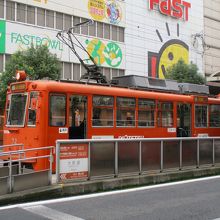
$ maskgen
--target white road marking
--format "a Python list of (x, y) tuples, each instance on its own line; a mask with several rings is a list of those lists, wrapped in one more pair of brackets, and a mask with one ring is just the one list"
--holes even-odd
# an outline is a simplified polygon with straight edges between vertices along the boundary
[(13, 205), (8, 206), (0, 207), (0, 210), (4, 210), (16, 208), (22, 208), (40, 205), (52, 204), (57, 203), (73, 201), (85, 199), (100, 197), (109, 195), (113, 195), (131, 192), (135, 192), (140, 191), (166, 187), (184, 184), (196, 182), (207, 181), (205, 180), (219, 179), (220, 177), (220, 176), (213, 176), (211, 177), (206, 177), (197, 179), (182, 181), (167, 183), (155, 185), (146, 186), (142, 187), (134, 188), (130, 189), (113, 191), (100, 193), (88, 194), (90, 195), (75, 196), (64, 198), (55, 199), (42, 201), (26, 203)]
[(36, 206), (32, 206), (26, 207), (21, 208), (26, 211), (30, 212), (39, 216), (41, 216), (51, 220), (82, 220), (84, 219), (80, 218), (61, 212), (60, 212), (56, 210), (40, 205)]

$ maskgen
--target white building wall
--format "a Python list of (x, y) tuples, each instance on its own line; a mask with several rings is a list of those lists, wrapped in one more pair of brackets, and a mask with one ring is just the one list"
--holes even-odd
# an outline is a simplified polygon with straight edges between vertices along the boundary
[[(126, 55), (126, 74), (135, 74), (147, 76), (151, 76), (149, 65), (151, 65), (150, 61), (149, 52), (158, 54), (164, 44), (171, 40), (178, 40), (184, 42), (188, 47), (188, 54), (184, 54), (186, 50), (181, 50), (181, 47), (172, 48), (172, 46), (167, 49), (173, 51), (174, 58), (171, 62), (164, 62), (166, 68), (179, 60), (176, 59), (183, 56), (188, 63), (192, 61), (193, 63), (197, 64), (201, 73), (203, 73), (203, 54), (202, 39), (204, 30), (203, 13), (203, 0), (192, 0), (187, 2), (191, 3), (191, 7), (189, 10), (189, 17), (188, 21), (182, 19), (178, 19), (161, 14), (156, 4), (153, 11), (149, 9), (150, 0), (135, 0), (137, 1), (127, 0), (126, 3), (126, 27), (125, 31)], [(161, 67), (159, 56), (157, 61), (158, 69), (157, 73)], [(157, 29), (160, 34), (162, 39), (158, 38)], [(179, 26), (179, 37), (177, 33), (178, 24)], [(157, 75), (163, 79), (162, 75)]]
[(204, 14), (205, 34), (205, 41), (206, 45), (205, 58), (205, 72), (206, 76), (208, 76), (212, 74), (220, 72), (220, 1), (214, 0), (204, 0)]

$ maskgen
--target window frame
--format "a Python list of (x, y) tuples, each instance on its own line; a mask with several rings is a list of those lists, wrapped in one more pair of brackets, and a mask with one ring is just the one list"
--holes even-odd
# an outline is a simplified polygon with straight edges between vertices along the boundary
[[(219, 111), (220, 113), (220, 104), (210, 104), (209, 107), (209, 115), (208, 113), (209, 117), (209, 127), (212, 128), (220, 128), (220, 119), (219, 121), (219, 125), (217, 126), (211, 126), (211, 112), (212, 114), (211, 110), (211, 106), (219, 106)], [(220, 114), (219, 114), (219, 115), (220, 115)]]
[[(49, 118), (48, 123), (49, 127), (66, 127), (67, 125), (67, 94), (63, 93), (55, 93), (51, 92), (50, 94), (49, 92), (49, 101), (48, 116), (48, 120)], [(64, 125), (60, 126), (62, 125), (51, 125), (51, 116), (50, 118), (51, 114), (50, 116), (51, 112), (50, 114), (51, 106), (51, 97), (53, 96), (61, 96), (65, 97), (65, 121)]]
[[(28, 97), (28, 92), (23, 92), (25, 93), (11, 93), (10, 96), (9, 110), (7, 115), (6, 126), (7, 127), (18, 127), (22, 128), (20, 127), (25, 127), (26, 121), (27, 116), (26, 118), (27, 111)], [(21, 125), (9, 125), (8, 122), (11, 109), (12, 101), (12, 96), (15, 95), (20, 95), (18, 94), (23, 95), (27, 96), (26, 97), (25, 109), (24, 113), (23, 124)], [(8, 100), (9, 102), (9, 99)]]
[[(138, 111), (137, 109), (138, 113), (138, 117), (137, 122), (138, 122), (137, 124), (138, 128), (155, 128), (156, 118), (156, 100), (144, 98), (139, 98), (138, 101)], [(153, 110), (153, 125), (147, 125), (147, 123), (149, 123), (147, 120), (146, 123), (145, 127), (143, 124), (143, 126), (139, 124), (140, 120), (139, 119), (139, 113), (140, 111), (144, 111), (145, 113), (148, 112), (152, 112)], [(154, 108), (149, 108), (149, 106), (145, 106), (148, 108), (140, 108), (139, 102), (140, 100), (144, 100), (146, 101), (153, 102), (154, 104)]]
[[(39, 92), (37, 91), (31, 91), (29, 94), (28, 102), (27, 115), (27, 127), (36, 127), (37, 119), (37, 110), (39, 99)], [(29, 124), (29, 110), (31, 110), (30, 106), (31, 104), (31, 93), (35, 93), (37, 96), (36, 104), (35, 115), (36, 119), (35, 117), (35, 124), (33, 125)]]
[[(92, 127), (102, 127), (100, 128), (107, 127), (114, 127), (114, 123), (115, 125), (114, 120), (115, 122), (114, 117), (114, 111), (115, 113), (114, 104), (114, 100), (115, 100), (114, 96), (102, 95), (93, 95), (92, 98), (92, 114), (91, 123)], [(111, 122), (112, 120), (112, 125), (93, 125), (94, 119), (93, 120), (94, 114), (94, 110), (95, 108), (100, 109), (111, 109), (112, 111), (112, 115)], [(94, 105), (94, 97), (105, 97), (112, 98), (112, 105)]]
[[(172, 128), (174, 125), (174, 102), (170, 101), (159, 101), (161, 100), (157, 101), (156, 106), (157, 104), (157, 127), (162, 128)], [(165, 121), (164, 123), (163, 120), (164, 119), (163, 114), (164, 112), (168, 112), (168, 110), (167, 109), (163, 109), (163, 107), (161, 107), (165, 104), (171, 104), (172, 106), (172, 110), (169, 109), (169, 112), (172, 113), (172, 121), (171, 125), (166, 125)], [(168, 119), (167, 116), (166, 119)]]
[[(194, 124), (195, 128), (208, 128), (209, 124), (209, 105), (207, 104), (195, 104), (194, 107)], [(196, 123), (196, 107), (200, 107), (198, 106), (202, 107), (200, 106), (206, 107), (207, 112), (206, 115), (206, 126), (197, 126)]]
[[(137, 123), (135, 122), (137, 122), (136, 117), (136, 113), (137, 101), (136, 97), (125, 97), (117, 96), (116, 99), (116, 127), (127, 128), (135, 128)], [(126, 122), (126, 118), (125, 120), (120, 120), (119, 122), (118, 117), (118, 111), (120, 110), (124, 111), (126, 110), (127, 112), (131, 112), (135, 113), (133, 115), (133, 120), (131, 120), (133, 124), (131, 125), (127, 125)], [(120, 98), (127, 99), (133, 99), (134, 101), (134, 107), (124, 106), (118, 106), (118, 99), (122, 99)], [(119, 125), (117, 124), (121, 121), (123, 122), (123, 125)]]

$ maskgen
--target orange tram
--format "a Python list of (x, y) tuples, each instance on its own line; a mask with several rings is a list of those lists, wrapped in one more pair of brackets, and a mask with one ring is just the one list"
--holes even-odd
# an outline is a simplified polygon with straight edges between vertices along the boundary
[[(130, 138), (183, 137), (210, 136), (220, 136), (220, 98), (201, 94), (181, 94), (181, 92), (159, 91), (127, 88), (120, 86), (108, 86), (91, 83), (47, 81), (39, 80), (37, 81), (20, 81), (11, 84), (8, 90), (6, 103), (4, 129), (4, 145), (8, 145), (18, 143), (24, 144), (24, 148), (38, 148), (46, 146), (54, 146), (57, 139), (112, 138)], [(41, 160), (41, 162), (31, 161), (25, 166), (30, 166), (36, 170), (44, 169), (49, 165)], [(34, 156), (42, 154), (42, 151), (29, 153)]]

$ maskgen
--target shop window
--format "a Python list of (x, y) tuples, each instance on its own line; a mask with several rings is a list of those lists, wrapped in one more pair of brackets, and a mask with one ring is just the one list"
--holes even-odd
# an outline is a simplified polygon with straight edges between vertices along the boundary
[(116, 69), (112, 69), (112, 78), (119, 76), (118, 75), (118, 70)]
[(58, 95), (52, 94), (50, 97), (50, 109), (49, 116), (50, 122), (49, 120), (50, 126), (64, 126), (66, 123), (66, 99), (65, 95)]
[(46, 25), (47, 27), (54, 28), (54, 12), (49, 10), (46, 10)]
[(10, 60), (11, 58), (11, 55), (10, 54), (6, 54), (5, 57), (5, 61), (6, 65)]
[(133, 98), (118, 97), (117, 100), (117, 126), (121, 126), (126, 127), (135, 126), (135, 99)]
[(125, 74), (125, 70), (119, 69), (119, 76), (124, 76)]
[(64, 78), (68, 80), (71, 80), (72, 79), (71, 75), (72, 77), (72, 67), (71, 63), (64, 63)]
[(17, 4), (17, 21), (25, 23), (26, 21), (26, 5), (18, 3)]
[(113, 41), (117, 41), (118, 40), (117, 36), (118, 28), (117, 26), (112, 26), (112, 39)]
[(35, 24), (35, 7), (29, 6), (27, 6), (27, 23), (31, 24)]
[(104, 34), (103, 36), (103, 23), (97, 22), (97, 37), (99, 38), (103, 38)]
[[(75, 17), (74, 15), (73, 20), (73, 26), (79, 24), (80, 22), (80, 18), (79, 17)], [(76, 33), (80, 33), (80, 27), (78, 26), (79, 27), (74, 27), (73, 32)]]
[(139, 99), (138, 102), (138, 126), (141, 127), (153, 127), (155, 124), (155, 101), (151, 100), (143, 99)]
[(15, 2), (10, 1), (6, 1), (6, 18), (7, 20), (11, 20), (14, 21), (15, 19)]
[(173, 104), (169, 102), (158, 102), (158, 127), (172, 127), (173, 125)]
[(210, 105), (210, 127), (220, 127), (220, 105)]
[(111, 78), (111, 73), (110, 68), (103, 68), (104, 72), (104, 76), (105, 76), (107, 81), (109, 81)]
[(119, 29), (119, 33), (118, 31), (119, 35), (118, 41), (123, 42), (124, 42), (124, 28), (120, 27), (118, 27)]
[(45, 26), (45, 10), (40, 8), (37, 8), (37, 25), (41, 26)]
[(196, 105), (195, 108), (195, 127), (207, 127), (208, 110), (208, 106), (206, 105)]
[(56, 12), (56, 29), (63, 30), (63, 14), (62, 13)]
[(92, 36), (96, 36), (96, 22), (92, 23), (94, 24), (89, 25), (89, 35)]
[(0, 18), (4, 18), (4, 0), (0, 0)]
[(79, 80), (80, 78), (80, 64), (75, 64), (74, 62), (73, 67), (73, 80)]
[(66, 15), (65, 13), (64, 18), (64, 29), (67, 30), (72, 27), (72, 17), (70, 15)]
[(2, 54), (0, 54), (0, 73), (4, 72), (3, 71), (3, 66), (4, 68), (3, 63), (4, 59)]
[(108, 24), (104, 24), (104, 38), (106, 39), (110, 39), (110, 25)]
[[(85, 24), (86, 25), (81, 25), (81, 34), (86, 35), (88, 35), (88, 29), (89, 25)], [(81, 18), (81, 23), (87, 21), (87, 19)]]
[(113, 112), (114, 98), (109, 96), (93, 96), (93, 108), (92, 125), (95, 126), (103, 126), (107, 127), (109, 126), (113, 126)]

